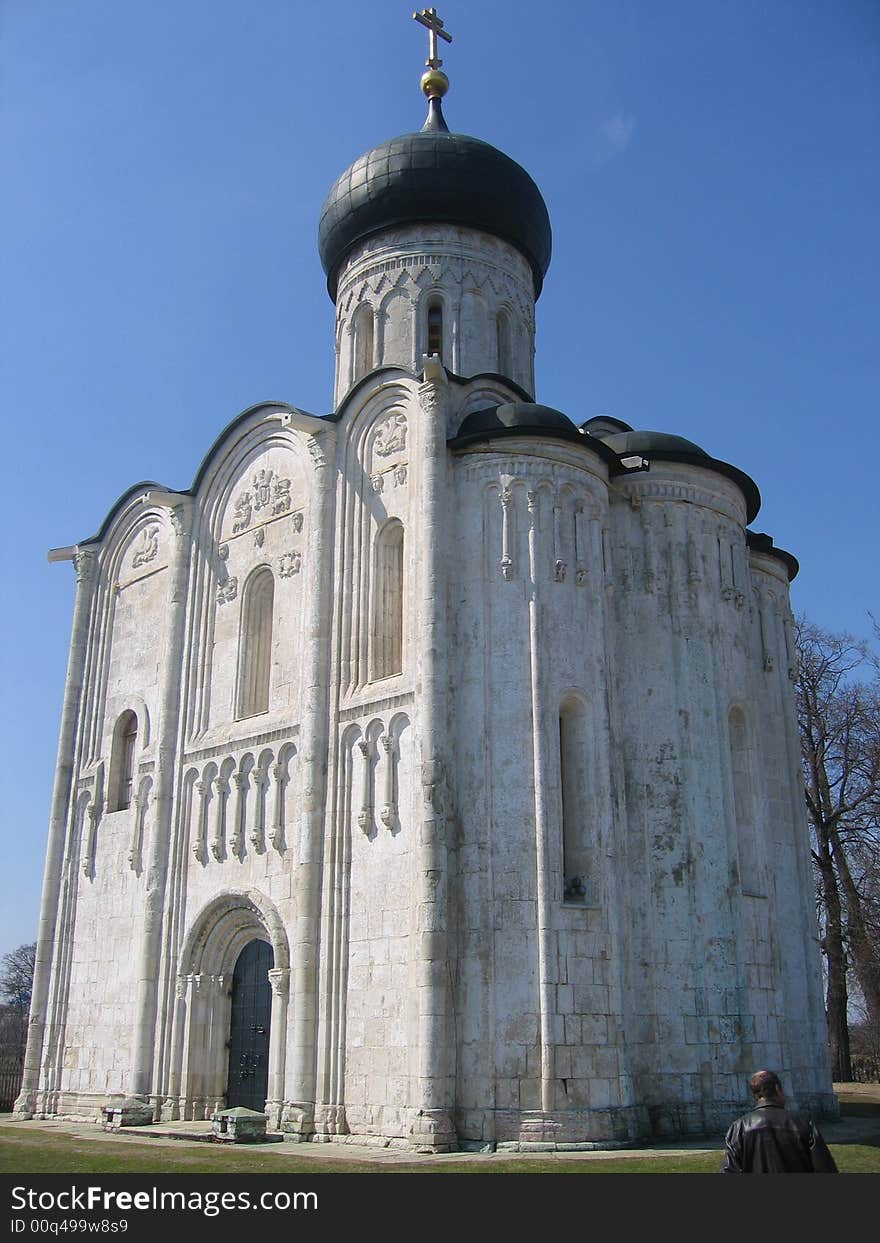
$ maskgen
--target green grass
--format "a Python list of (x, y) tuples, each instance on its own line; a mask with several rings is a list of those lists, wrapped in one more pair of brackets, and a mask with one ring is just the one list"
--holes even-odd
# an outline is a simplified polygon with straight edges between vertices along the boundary
[[(93, 1138), (30, 1126), (26, 1129), (15, 1124), (0, 1126), (0, 1172), (21, 1174), (82, 1173), (150, 1174), (193, 1173), (311, 1174), (323, 1172), (354, 1173), (572, 1173), (717, 1173), (721, 1159), (720, 1149), (712, 1154), (674, 1155), (640, 1153), (624, 1157), (593, 1159), (559, 1157), (452, 1157), (442, 1160), (395, 1162), (330, 1157), (319, 1145), (317, 1150), (290, 1145), (253, 1148), (179, 1142), (164, 1144), (121, 1136)], [(880, 1173), (880, 1139), (877, 1144), (831, 1145), (840, 1170), (846, 1173)]]

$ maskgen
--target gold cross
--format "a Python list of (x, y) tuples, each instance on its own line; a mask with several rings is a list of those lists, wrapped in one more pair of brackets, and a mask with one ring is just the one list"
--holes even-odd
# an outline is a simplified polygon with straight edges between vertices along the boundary
[(436, 8), (432, 7), (428, 9), (423, 9), (421, 13), (413, 13), (413, 18), (429, 30), (429, 56), (425, 63), (431, 69), (437, 69), (444, 63), (437, 55), (437, 36), (450, 43), (453, 37), (444, 30), (444, 23), (437, 15)]

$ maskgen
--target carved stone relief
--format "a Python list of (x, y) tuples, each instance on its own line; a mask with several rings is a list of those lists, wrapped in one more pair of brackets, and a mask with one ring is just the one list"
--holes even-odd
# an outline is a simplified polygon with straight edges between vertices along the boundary
[(253, 475), (250, 489), (241, 493), (236, 499), (232, 528), (233, 534), (239, 534), (247, 529), (255, 515), (268, 508), (274, 518), (289, 511), (291, 507), (291, 482), (289, 478), (282, 478), (275, 475), (271, 468), (262, 468)]
[(150, 525), (142, 530), (140, 538), (134, 550), (131, 564), (133, 568), (137, 568), (154, 560), (158, 554), (159, 536), (159, 525)]
[(406, 415), (400, 412), (389, 414), (376, 428), (374, 443), (374, 452), (380, 457), (387, 457), (396, 452), (402, 452), (406, 449), (407, 429), (407, 422)]
[(371, 485), (374, 492), (379, 495), (383, 492), (387, 482), (396, 487), (405, 485), (408, 477), (408, 467), (406, 463), (402, 463), (384, 471), (375, 473), (371, 477)]
[(232, 529), (233, 534), (237, 534), (247, 529), (252, 517), (253, 510), (252, 509), (250, 493), (245, 491), (236, 498)]
[(296, 550), (291, 550), (281, 555), (278, 562), (279, 575), (282, 577), (290, 577), (300, 572), (302, 561), (302, 554)]
[(276, 478), (274, 486), (274, 490), (272, 504), (272, 512), (275, 516), (280, 515), (289, 511), (291, 507), (291, 498), (290, 493), (291, 481), (286, 478)]
[(238, 581), (237, 577), (232, 576), (218, 586), (217, 595), (217, 601), (218, 605), (223, 605), (234, 600), (237, 595)]

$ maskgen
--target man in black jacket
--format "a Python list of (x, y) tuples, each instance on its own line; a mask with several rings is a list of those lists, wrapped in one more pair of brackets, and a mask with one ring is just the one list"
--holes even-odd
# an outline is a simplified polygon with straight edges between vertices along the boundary
[(725, 1157), (720, 1173), (838, 1173), (835, 1161), (814, 1123), (787, 1110), (780, 1080), (774, 1072), (762, 1070), (753, 1075), (749, 1082), (749, 1088), (756, 1100), (756, 1109), (733, 1122), (725, 1138)]

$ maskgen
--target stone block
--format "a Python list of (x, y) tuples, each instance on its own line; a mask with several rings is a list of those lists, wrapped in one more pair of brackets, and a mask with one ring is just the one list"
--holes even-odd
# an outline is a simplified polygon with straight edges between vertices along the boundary
[(212, 1115), (212, 1136), (214, 1140), (233, 1143), (261, 1142), (266, 1140), (267, 1120), (265, 1114), (241, 1107), (235, 1107)]
[(116, 1130), (127, 1127), (152, 1125), (153, 1121), (153, 1107), (148, 1101), (134, 1096), (112, 1101), (101, 1109), (105, 1130)]

